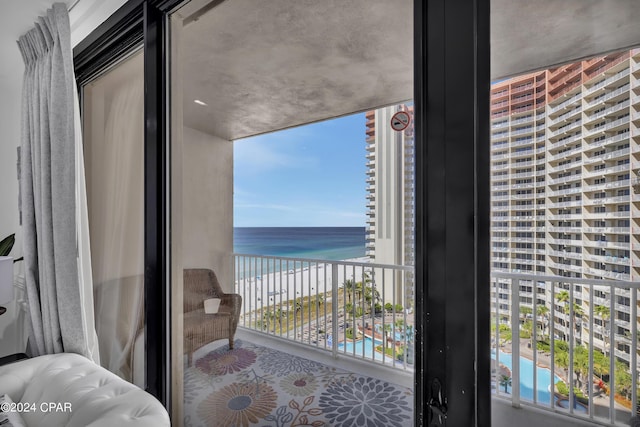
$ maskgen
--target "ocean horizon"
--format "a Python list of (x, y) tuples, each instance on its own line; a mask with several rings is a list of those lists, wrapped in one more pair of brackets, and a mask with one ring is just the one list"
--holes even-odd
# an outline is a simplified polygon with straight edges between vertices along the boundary
[(341, 260), (365, 257), (365, 227), (234, 227), (234, 252), (240, 254), (263, 255), (326, 260)]

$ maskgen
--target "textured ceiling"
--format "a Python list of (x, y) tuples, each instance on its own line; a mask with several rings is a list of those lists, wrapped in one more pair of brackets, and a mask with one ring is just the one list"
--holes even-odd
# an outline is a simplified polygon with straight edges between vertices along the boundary
[[(406, 100), (413, 96), (412, 25), (412, 0), (192, 0), (181, 10), (188, 22), (183, 35), (184, 97), (185, 119), (187, 125), (230, 140), (316, 121)], [(640, 44), (640, 1), (634, 0), (491, 0), (491, 58), (492, 78), (496, 79)], [(8, 2), (0, 19), (0, 52), (5, 60), (0, 68), (0, 87), (4, 93), (19, 85), (22, 63), (15, 41), (54, 0), (22, 0)], [(85, 33), (77, 24), (100, 5), (107, 4), (113, 9), (125, 0), (79, 0), (73, 11), (72, 27), (76, 39)], [(193, 104), (195, 98), (209, 103), (207, 108)], [(201, 8), (196, 20), (190, 15)], [(75, 0), (64, 0), (69, 4), (75, 4)]]
[(640, 0), (491, 0), (491, 74), (493, 79), (497, 79), (568, 62), (587, 57), (640, 45)]
[[(413, 95), (413, 55), (412, 0), (272, 0), (266, 1), (244, 0), (228, 0), (221, 3), (198, 19), (187, 24), (183, 33), (184, 111), (185, 125), (231, 140), (265, 132), (352, 113), (366, 109), (411, 99)], [(195, 99), (206, 102), (208, 106), (194, 104)]]
[[(185, 125), (231, 140), (360, 111), (411, 99), (413, 95), (413, 0), (264, 0), (194, 0), (184, 9), (187, 23), (183, 33), (184, 99)], [(491, 78), (497, 79), (640, 44), (640, 3), (636, 0), (491, 0)], [(194, 104), (195, 98), (204, 101), (208, 106)], [(191, 13), (208, 3), (197, 15)]]

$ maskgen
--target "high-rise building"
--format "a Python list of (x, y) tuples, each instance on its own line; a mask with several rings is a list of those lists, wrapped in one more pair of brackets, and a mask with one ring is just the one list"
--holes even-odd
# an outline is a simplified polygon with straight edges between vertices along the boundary
[[(633, 191), (640, 164), (640, 50), (636, 49), (594, 58), (497, 82), (491, 87), (491, 259), (493, 271), (621, 281), (636, 281), (640, 279), (640, 196)], [(631, 304), (629, 292), (617, 288), (612, 296), (610, 287), (602, 287), (591, 300), (588, 291), (577, 289), (575, 302), (588, 312), (589, 305), (604, 304), (597, 301), (614, 301), (610, 317), (616, 324), (616, 354), (619, 359), (630, 360)], [(538, 304), (554, 304), (554, 294), (534, 292), (535, 280), (519, 289), (521, 306), (532, 306), (534, 294)], [(506, 321), (511, 305), (506, 283), (499, 285), (499, 304)], [(607, 344), (602, 321), (596, 321), (593, 333), (595, 346), (603, 349)], [(558, 316), (555, 320), (558, 332), (568, 334), (568, 327), (558, 306)]]
[[(414, 199), (414, 177), (415, 173), (414, 158), (413, 107), (400, 104), (366, 112), (366, 153), (367, 210), (366, 253), (372, 261), (379, 264), (414, 265), (415, 204)], [(411, 119), (407, 128), (401, 131), (394, 130), (391, 125), (392, 117), (399, 111), (406, 111)], [(406, 273), (403, 281), (406, 288), (404, 298), (413, 300), (413, 274)]]

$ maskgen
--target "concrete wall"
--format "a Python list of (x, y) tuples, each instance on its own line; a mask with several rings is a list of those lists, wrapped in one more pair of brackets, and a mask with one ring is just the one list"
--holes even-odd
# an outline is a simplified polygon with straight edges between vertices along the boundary
[(213, 269), (226, 292), (231, 292), (233, 288), (233, 260), (231, 256), (233, 252), (233, 143), (184, 126), (183, 139), (183, 191), (182, 195), (183, 233), (182, 247), (184, 268), (204, 267)]

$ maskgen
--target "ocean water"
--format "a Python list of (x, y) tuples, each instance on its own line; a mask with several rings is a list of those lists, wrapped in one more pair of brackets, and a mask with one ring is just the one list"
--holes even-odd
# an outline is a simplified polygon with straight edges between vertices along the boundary
[(234, 252), (240, 254), (265, 255), (326, 260), (341, 260), (361, 257), (365, 256), (365, 227), (235, 227), (234, 232)]

